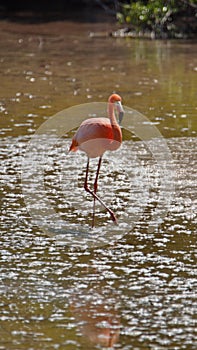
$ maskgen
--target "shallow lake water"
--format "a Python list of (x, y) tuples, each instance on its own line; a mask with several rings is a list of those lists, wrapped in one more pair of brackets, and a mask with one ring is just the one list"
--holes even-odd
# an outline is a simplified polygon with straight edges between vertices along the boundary
[[(100, 18), (93, 23), (72, 20), (30, 24), (8, 21), (0, 21), (0, 72), (1, 76), (0, 99), (0, 182), (1, 214), (0, 251), (0, 349), (32, 349), (122, 349), (126, 350), (157, 349), (197, 349), (197, 249), (196, 245), (197, 205), (196, 177), (197, 169), (197, 106), (196, 102), (197, 70), (197, 43), (186, 41), (157, 41), (116, 38), (105, 35), (116, 26)], [(125, 117), (122, 122), (123, 142), (119, 150), (104, 155), (100, 173), (98, 193), (118, 217), (118, 226), (114, 226), (106, 212), (97, 202), (96, 209), (96, 227), (92, 230), (92, 199), (83, 190), (86, 162), (86, 155), (80, 152), (67, 154), (73, 131), (87, 115), (105, 114), (107, 97), (114, 91), (122, 95), (125, 112)], [(91, 160), (90, 183), (94, 181), (96, 161)]]

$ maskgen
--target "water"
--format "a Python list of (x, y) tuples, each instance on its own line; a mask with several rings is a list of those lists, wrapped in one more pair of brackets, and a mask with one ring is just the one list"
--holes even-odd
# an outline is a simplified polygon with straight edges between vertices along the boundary
[[(1, 44), (1, 89), (0, 93), (1, 131), (0, 151), (1, 165), (0, 177), (1, 185), (1, 207), (0, 324), (0, 349), (92, 349), (96, 348), (139, 349), (197, 349), (197, 332), (196, 315), (197, 311), (196, 230), (197, 218), (196, 173), (197, 169), (196, 114), (196, 67), (196, 42), (170, 41), (125, 40), (106, 37), (105, 32), (112, 29), (114, 25), (105, 23), (75, 23), (71, 21), (31, 25), (1, 21)], [(122, 95), (124, 104), (144, 114), (153, 124), (144, 124), (141, 139), (127, 130), (129, 125), (127, 112), (124, 127), (124, 141), (119, 151), (104, 156), (99, 182), (99, 193), (117, 214), (119, 226), (115, 227), (102, 207), (97, 205), (95, 231), (91, 230), (92, 199), (83, 192), (83, 185), (86, 157), (82, 153), (65, 156), (70, 140), (70, 134), (51, 143), (51, 139), (47, 139), (47, 152), (44, 142), (35, 156), (47, 154), (43, 164), (44, 174), (30, 172), (34, 159), (29, 158), (29, 169), (24, 167), (24, 158), (31, 138), (42, 124), (58, 112), (70, 107), (70, 124), (78, 124), (76, 105), (93, 102), (105, 102), (112, 91), (117, 91)], [(75, 243), (55, 238), (63, 232), (57, 230), (56, 223), (48, 230), (55, 221), (51, 220), (49, 226), (48, 204), (72, 231), (85, 229), (85, 236), (76, 235)], [(47, 230), (43, 230), (43, 222), (37, 225), (25, 197), (28, 189), (35, 201), (33, 207), (47, 225)], [(165, 138), (154, 141), (146, 139), (148, 127), (155, 127)], [(47, 199), (47, 212), (40, 205), (39, 199)], [(93, 181), (95, 161), (91, 165), (90, 181)], [(36, 193), (38, 183), (42, 191)], [(24, 176), (29, 187), (25, 189)], [(132, 118), (131, 128), (135, 124)], [(91, 32), (100, 33), (93, 36)]]

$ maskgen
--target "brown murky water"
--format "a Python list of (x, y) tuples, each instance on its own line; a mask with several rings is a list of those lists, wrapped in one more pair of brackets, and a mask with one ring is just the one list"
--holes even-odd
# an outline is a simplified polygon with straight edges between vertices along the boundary
[[(196, 247), (197, 203), (196, 182), (197, 160), (197, 117), (196, 91), (197, 81), (197, 46), (196, 42), (115, 39), (104, 35), (114, 27), (106, 22), (74, 22), (70, 20), (28, 25), (4, 21), (0, 22), (0, 70), (1, 76), (0, 99), (1, 218), (0, 253), (0, 349), (94, 349), (115, 348), (124, 350), (153, 349), (197, 349), (197, 290)], [(116, 212), (120, 226), (114, 227), (101, 207), (97, 207), (97, 227), (91, 231), (92, 200), (82, 192), (86, 158), (82, 153), (65, 156), (70, 140), (70, 131), (82, 118), (81, 111), (93, 112), (95, 105), (83, 105), (97, 101), (97, 113), (113, 90), (121, 94), (125, 106), (125, 118), (123, 124), (124, 141), (120, 150), (111, 154), (106, 153), (101, 170), (99, 193)], [(69, 108), (69, 113), (63, 111), (55, 117), (60, 121), (65, 115), (65, 137), (60, 137), (61, 129), (57, 138), (36, 139), (40, 130), (46, 130), (52, 121), (49, 117)]]

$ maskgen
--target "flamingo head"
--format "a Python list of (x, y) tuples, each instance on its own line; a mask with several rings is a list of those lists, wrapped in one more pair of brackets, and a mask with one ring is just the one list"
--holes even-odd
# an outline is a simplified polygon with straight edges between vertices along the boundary
[(112, 94), (109, 98), (108, 102), (114, 104), (119, 115), (119, 119), (118, 121), (120, 125), (123, 118), (124, 114), (124, 110), (121, 101), (122, 103), (122, 97), (117, 94)]

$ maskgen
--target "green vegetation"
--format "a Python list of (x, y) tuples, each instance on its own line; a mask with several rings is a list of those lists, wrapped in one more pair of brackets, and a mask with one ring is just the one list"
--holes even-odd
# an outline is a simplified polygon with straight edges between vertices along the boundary
[(142, 32), (148, 32), (153, 33), (154, 36), (159, 38), (166, 37), (194, 37), (197, 32), (197, 0), (146, 0), (142, 1), (124, 1), (121, 6), (121, 10), (117, 14), (118, 21), (122, 24), (126, 24), (130, 26), (130, 29), (137, 33)]

